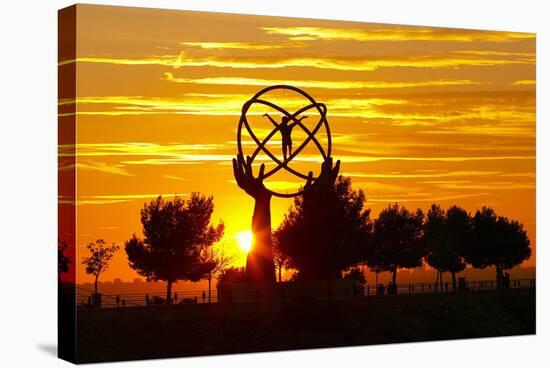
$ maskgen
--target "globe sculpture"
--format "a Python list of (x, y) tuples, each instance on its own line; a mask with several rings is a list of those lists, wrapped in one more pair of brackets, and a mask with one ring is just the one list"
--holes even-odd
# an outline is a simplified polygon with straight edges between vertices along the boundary
[[(329, 125), (326, 117), (327, 109), (323, 103), (318, 103), (306, 92), (298, 88), (287, 85), (274, 85), (261, 90), (243, 105), (242, 112), (237, 131), (237, 136), (238, 154), (243, 157), (242, 134), (244, 128), (257, 146), (254, 151), (250, 156), (250, 162), (253, 163), (259, 153), (263, 151), (277, 166), (259, 176), (258, 179), (265, 180), (282, 169), (296, 177), (303, 180), (305, 185), (307, 180), (316, 181), (318, 177), (310, 177), (308, 173), (303, 173), (296, 170), (289, 166), (289, 163), (300, 154), (307, 145), (311, 142), (315, 145), (319, 152), (320, 156), (324, 162), (330, 157), (332, 145)], [(262, 140), (259, 139), (248, 122), (247, 115), (251, 107), (256, 104), (264, 105), (281, 113), (283, 117), (283, 122), (288, 120), (288, 124), (278, 123), (270, 133)], [(266, 146), (269, 141), (279, 133), (282, 136), (284, 145), (285, 138), (289, 140), (292, 129), (284, 128), (287, 124), (290, 126), (300, 127), (305, 134), (307, 138), (291, 153), (282, 160), (274, 155)], [(262, 98), (265, 94), (275, 90), (290, 90), (295, 92), (304, 97), (308, 104), (296, 111), (292, 113), (277, 105)], [(313, 130), (309, 130), (297, 117), (313, 109), (319, 113), (319, 119)], [(293, 197), (301, 194), (303, 190), (287, 193), (278, 192), (265, 188), (273, 195), (279, 197)], [(322, 129), (326, 131), (327, 142), (326, 148), (321, 144), (316, 136)]]
[[(233, 161), (233, 167), (235, 179), (239, 187), (255, 200), (254, 212), (252, 218), (252, 245), (247, 257), (245, 277), (248, 281), (263, 285), (275, 281), (275, 269), (273, 259), (270, 204), (272, 196), (283, 197), (294, 197), (321, 185), (330, 185), (336, 179), (339, 169), (339, 161), (333, 167), (331, 155), (331, 144), (330, 131), (326, 116), (327, 110), (325, 105), (317, 102), (306, 92), (296, 87), (285, 85), (276, 85), (265, 88), (260, 91), (244, 104), (237, 131), (237, 144), (238, 152), (237, 156)], [(279, 124), (266, 113), (265, 115), (273, 122), (275, 127), (266, 137), (260, 140), (251, 127), (247, 118), (247, 114), (253, 104), (260, 104), (279, 112), (283, 116)], [(319, 152), (322, 163), (320, 172), (315, 178), (312, 171), (307, 173), (300, 172), (290, 167), (289, 163), (300, 154), (309, 142), (313, 142)], [(280, 170), (284, 170), (304, 181), (303, 187), (291, 193), (282, 193), (269, 189), (265, 186), (264, 181)], [(263, 98), (267, 93), (276, 90), (292, 90), (305, 98), (306, 104), (293, 113)], [(283, 149), (284, 155), (282, 159), (270, 152), (266, 145), (278, 132), (281, 136), (283, 148), (289, 148), (288, 153)], [(254, 175), (252, 164), (260, 152), (264, 153), (277, 165), (266, 172), (265, 163), (261, 164), (258, 174)], [(298, 117), (305, 112), (314, 109), (319, 113), (319, 119), (313, 130), (307, 128)], [(305, 132), (306, 138), (295, 150), (291, 151), (291, 137), (292, 127), (299, 127)], [(243, 150), (242, 137), (243, 127), (257, 145), (252, 154), (245, 157)], [(328, 144), (325, 149), (316, 136), (321, 128), (325, 129)], [(290, 147), (283, 147), (289, 143)], [(265, 291), (270, 288), (261, 288)]]

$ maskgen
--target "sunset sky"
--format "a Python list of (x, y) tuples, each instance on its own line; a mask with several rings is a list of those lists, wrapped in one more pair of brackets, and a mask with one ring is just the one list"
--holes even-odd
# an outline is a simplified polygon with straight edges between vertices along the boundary
[[(245, 252), (237, 245), (243, 231), (249, 230), (254, 202), (233, 181), (231, 159), (236, 153), (236, 131), (242, 105), (263, 87), (274, 84), (290, 84), (303, 89), (327, 107), (333, 142), (332, 156), (342, 161), (341, 173), (352, 178), (354, 189), (363, 189), (374, 215), (393, 201), (408, 207), (426, 209), (434, 202), (446, 207), (457, 204), (472, 212), (485, 205), (524, 224), (535, 249), (535, 130), (535, 34), (467, 30), (241, 15), (78, 5), (77, 36), (77, 60), (60, 60), (60, 67), (77, 62), (77, 100), (60, 100), (61, 125), (67, 108), (77, 103), (77, 282), (91, 281), (80, 264), (86, 244), (99, 238), (121, 245), (135, 233), (141, 236), (139, 212), (145, 202), (160, 194), (170, 197), (198, 191), (215, 197), (214, 223), (223, 220), (227, 229), (220, 245), (236, 256), (236, 265), (244, 265)], [(102, 280), (137, 278), (122, 249), (116, 256)], [(293, 164), (299, 171), (315, 170), (320, 164), (320, 155), (310, 145)], [(270, 187), (285, 192), (300, 185), (300, 180), (283, 171), (269, 183)], [(279, 225), (292, 200), (275, 198), (271, 202), (273, 228)], [(263, 107), (249, 113), (261, 139), (268, 133), (262, 113), (278, 114)], [(295, 110), (305, 105), (289, 92), (272, 95), (270, 99)], [(306, 122), (314, 125), (319, 117), (308, 111)], [(71, 147), (60, 146), (60, 156), (70, 154)], [(301, 142), (303, 134), (298, 131), (293, 137), (296, 146)], [(281, 138), (273, 138), (272, 147), (276, 152)], [(535, 254), (525, 264), (535, 266)], [(252, 142), (243, 136), (245, 147)]]

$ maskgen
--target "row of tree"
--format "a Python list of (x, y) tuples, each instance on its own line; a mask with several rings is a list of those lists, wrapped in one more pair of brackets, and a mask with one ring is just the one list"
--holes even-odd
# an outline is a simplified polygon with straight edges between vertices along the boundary
[(370, 209), (365, 208), (366, 198), (362, 190), (353, 191), (350, 178), (339, 177), (333, 187), (309, 192), (295, 199), (279, 228), (274, 232), (275, 246), (275, 262), (281, 279), (281, 268), (295, 269), (299, 278), (312, 279), (340, 277), (342, 272), (356, 266), (367, 266), (377, 275), (385, 270), (392, 273), (392, 283), (396, 283), (398, 269), (420, 267), (425, 262), (437, 271), (437, 279), (442, 281), (443, 272), (452, 273), (453, 286), (456, 287), (456, 274), (462, 271), (469, 264), (476, 268), (496, 267), (497, 276), (504, 270), (511, 268), (529, 258), (531, 252), (530, 243), (525, 230), (519, 222), (497, 215), (493, 209), (485, 207), (475, 212), (473, 216), (459, 206), (453, 206), (445, 210), (434, 203), (425, 215), (421, 209), (411, 211), (397, 204), (391, 205), (381, 211), (377, 219), (371, 220)]
[[(456, 288), (456, 275), (469, 264), (476, 268), (495, 267), (498, 275), (502, 270), (509, 269), (527, 259), (531, 253), (529, 240), (521, 223), (496, 214), (491, 208), (485, 207), (472, 215), (456, 205), (445, 210), (434, 203), (425, 215), (422, 210), (411, 211), (397, 204), (391, 205), (381, 211), (377, 219), (372, 221), (370, 209), (365, 208), (366, 197), (362, 190), (354, 191), (349, 178), (339, 177), (331, 187), (318, 187), (295, 198), (294, 203), (274, 234), (274, 259), (280, 282), (283, 269), (292, 268), (299, 279), (321, 279), (341, 277), (342, 273), (358, 266), (368, 266), (377, 276), (381, 272), (391, 272), (394, 285), (398, 269), (419, 267), (425, 262), (437, 271), (437, 279), (442, 283), (442, 273), (450, 272)], [(224, 224), (211, 225), (211, 219), (214, 208), (213, 198), (193, 192), (188, 200), (179, 197), (166, 201), (160, 196), (141, 209), (142, 238), (134, 234), (124, 245), (130, 267), (149, 281), (165, 281), (167, 285), (166, 301), (170, 302), (172, 284), (178, 280), (197, 281), (207, 278), (210, 298), (212, 279), (221, 274), (229, 281), (239, 279), (243, 270), (224, 271), (234, 259), (211, 246), (223, 238)], [(114, 254), (119, 248), (116, 244), (108, 245), (100, 239), (86, 246), (91, 254), (82, 260), (87, 272), (95, 277), (95, 294), (99, 275), (106, 270)], [(61, 259), (59, 273), (66, 272), (68, 261), (63, 255), (66, 245), (60, 244), (59, 249)]]

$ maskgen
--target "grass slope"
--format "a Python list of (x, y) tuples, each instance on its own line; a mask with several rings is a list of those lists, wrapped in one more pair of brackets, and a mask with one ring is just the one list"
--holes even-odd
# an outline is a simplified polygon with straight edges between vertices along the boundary
[(302, 300), (285, 303), (258, 303), (223, 305), (217, 304), (111, 309), (79, 312), (77, 320), (77, 360), (82, 363), (107, 361), (266, 351), (422, 341), (530, 334), (535, 334), (535, 291), (525, 289), (471, 294), (408, 296), (397, 296), (321, 303), (310, 300)]

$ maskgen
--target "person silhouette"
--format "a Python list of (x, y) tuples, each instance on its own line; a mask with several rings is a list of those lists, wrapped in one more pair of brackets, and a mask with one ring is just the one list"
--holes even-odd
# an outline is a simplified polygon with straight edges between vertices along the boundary
[(397, 291), (396, 284), (394, 284), (391, 280), (388, 284), (387, 289), (387, 294), (390, 295), (395, 295)]
[(497, 289), (501, 289), (504, 288), (504, 276), (503, 271), (499, 269), (498, 271), (497, 269), (497, 277), (496, 279)]
[(281, 120), (281, 123), (277, 123), (269, 114), (265, 113), (263, 116), (268, 118), (276, 128), (278, 127), (281, 134), (282, 140), (282, 145), (283, 155), (285, 162), (287, 159), (287, 150), (289, 155), (293, 154), (292, 153), (292, 142), (291, 135), (293, 127), (303, 120), (308, 116), (303, 116), (293, 123), (289, 125), (289, 117), (283, 116)]
[(504, 288), (506, 289), (510, 288), (510, 274), (507, 272), (505, 272), (503, 276), (503, 280)]

